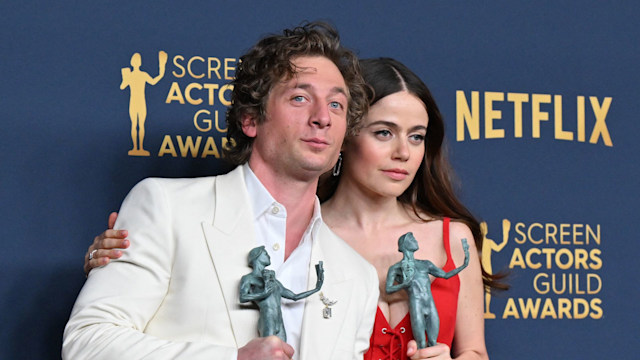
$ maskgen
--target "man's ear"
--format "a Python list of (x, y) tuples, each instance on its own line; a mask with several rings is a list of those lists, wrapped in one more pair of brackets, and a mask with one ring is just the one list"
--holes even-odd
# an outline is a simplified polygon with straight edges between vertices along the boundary
[(251, 138), (252, 138), (256, 137), (257, 131), (256, 120), (254, 115), (248, 114), (244, 114), (242, 117), (242, 130), (245, 135)]

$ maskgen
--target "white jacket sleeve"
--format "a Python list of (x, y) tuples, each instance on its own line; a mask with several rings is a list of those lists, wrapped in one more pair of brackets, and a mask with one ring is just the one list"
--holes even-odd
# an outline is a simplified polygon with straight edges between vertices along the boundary
[(122, 257), (105, 267), (92, 270), (77, 299), (64, 332), (62, 352), (62, 359), (237, 359), (237, 349), (232, 346), (221, 346), (206, 342), (188, 341), (172, 341), (145, 334), (145, 330), (167, 295), (172, 277), (172, 265), (176, 246), (172, 231), (171, 207), (162, 186), (155, 179), (146, 179), (133, 188), (123, 203), (116, 228), (128, 229), (132, 243)]

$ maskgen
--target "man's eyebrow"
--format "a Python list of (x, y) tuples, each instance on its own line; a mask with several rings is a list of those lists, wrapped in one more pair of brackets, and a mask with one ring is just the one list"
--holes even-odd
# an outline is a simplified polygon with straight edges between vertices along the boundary
[[(348, 98), (348, 94), (344, 88), (340, 86), (335, 86), (337, 87), (334, 87), (329, 91), (333, 94), (341, 94)], [(313, 85), (312, 85), (308, 83), (298, 83), (293, 86), (293, 88), (297, 88), (305, 90), (313, 89)]]
[(332, 88), (331, 92), (337, 94), (341, 94), (348, 98), (349, 97), (345, 89), (346, 88), (340, 87), (336, 87)]

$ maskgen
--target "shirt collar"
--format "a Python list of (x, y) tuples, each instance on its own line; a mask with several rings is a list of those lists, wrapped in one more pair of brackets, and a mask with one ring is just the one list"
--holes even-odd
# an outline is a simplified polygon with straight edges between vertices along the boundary
[(244, 178), (252, 209), (254, 217), (254, 219), (259, 217), (271, 208), (274, 203), (278, 203), (275, 200), (250, 168), (247, 161), (247, 163), (243, 164)]
[(322, 219), (320, 202), (317, 196), (315, 198), (313, 215), (312, 216), (309, 227), (313, 237), (316, 235), (320, 225), (323, 221)]
[[(279, 204), (270, 194), (251, 169), (248, 162), (242, 165), (244, 169), (244, 178), (253, 212), (254, 218), (257, 218), (267, 211), (275, 204)], [(321, 207), (317, 195), (315, 198), (313, 214), (309, 226), (309, 228), (314, 235), (317, 231), (318, 225), (322, 223)], [(284, 210), (283, 205), (281, 205)]]

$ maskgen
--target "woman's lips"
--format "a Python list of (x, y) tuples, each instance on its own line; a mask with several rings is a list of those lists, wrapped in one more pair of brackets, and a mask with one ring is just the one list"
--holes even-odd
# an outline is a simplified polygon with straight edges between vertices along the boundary
[(407, 171), (403, 169), (387, 169), (382, 172), (387, 176), (394, 180), (403, 180), (409, 175), (408, 171)]

